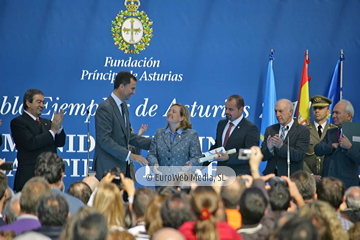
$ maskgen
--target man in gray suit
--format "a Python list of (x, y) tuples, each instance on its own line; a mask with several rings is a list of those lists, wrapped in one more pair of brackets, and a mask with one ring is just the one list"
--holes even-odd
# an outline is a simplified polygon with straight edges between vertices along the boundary
[(264, 175), (274, 173), (278, 176), (287, 176), (288, 172), (287, 157), (288, 141), (289, 139), (290, 166), (290, 175), (299, 170), (303, 170), (303, 158), (305, 157), (310, 141), (310, 134), (309, 129), (293, 120), (292, 116), (294, 111), (292, 102), (286, 99), (281, 99), (276, 103), (275, 110), (278, 123), (267, 127), (263, 143), (261, 149), (264, 156), (263, 161), (267, 161), (266, 169), (263, 172)]
[(130, 174), (130, 165), (134, 161), (138, 162), (142, 165), (147, 165), (147, 160), (140, 155), (131, 153), (128, 149), (129, 144), (139, 148), (149, 150), (151, 139), (139, 136), (137, 134), (131, 133), (129, 117), (126, 100), (129, 100), (132, 94), (135, 94), (136, 82), (137, 80), (135, 76), (128, 72), (122, 71), (117, 74), (114, 84), (114, 90), (108, 98), (99, 105), (95, 117), (96, 143), (93, 167), (96, 172), (96, 176), (99, 180), (105, 171), (118, 166), (126, 176), (134, 178), (134, 176)]

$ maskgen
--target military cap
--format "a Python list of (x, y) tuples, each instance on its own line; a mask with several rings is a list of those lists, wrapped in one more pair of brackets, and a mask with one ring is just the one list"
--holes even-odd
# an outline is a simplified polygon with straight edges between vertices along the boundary
[(333, 101), (328, 98), (320, 95), (316, 95), (312, 97), (311, 97), (310, 101), (312, 102), (312, 107), (324, 107), (329, 106), (332, 102)]

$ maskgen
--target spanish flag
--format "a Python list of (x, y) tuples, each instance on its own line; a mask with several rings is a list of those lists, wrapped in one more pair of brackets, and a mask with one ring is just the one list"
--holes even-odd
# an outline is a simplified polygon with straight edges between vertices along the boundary
[(309, 101), (310, 103), (309, 96), (309, 82), (311, 78), (308, 75), (308, 63), (310, 62), (310, 58), (308, 56), (308, 49), (305, 53), (304, 59), (304, 63), (302, 72), (302, 76), (300, 86), (300, 90), (298, 100), (298, 105), (297, 120), (299, 124), (305, 125), (309, 123), (310, 121), (310, 114)]

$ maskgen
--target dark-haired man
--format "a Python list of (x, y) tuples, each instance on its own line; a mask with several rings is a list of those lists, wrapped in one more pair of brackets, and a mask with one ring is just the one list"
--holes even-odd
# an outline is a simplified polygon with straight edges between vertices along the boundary
[(103, 172), (114, 167), (119, 167), (126, 176), (134, 179), (134, 173), (130, 172), (132, 161), (136, 161), (143, 165), (147, 165), (147, 160), (140, 155), (134, 154), (128, 149), (129, 144), (149, 151), (151, 140), (133, 133), (131, 133), (129, 115), (126, 100), (129, 100), (132, 94), (135, 94), (136, 84), (137, 81), (135, 76), (128, 72), (123, 71), (117, 74), (114, 84), (114, 89), (110, 96), (103, 102), (99, 106), (96, 112), (95, 119), (96, 141), (93, 169), (95, 169), (97, 178), (101, 179)]
[[(245, 104), (244, 105), (244, 100), (241, 96), (237, 95), (231, 95), (227, 100), (225, 105), (225, 109), (226, 119), (220, 120), (217, 126), (215, 144), (209, 149), (212, 150), (223, 146), (225, 150), (229, 150), (235, 148), (238, 153), (240, 148), (248, 148), (259, 145), (259, 131), (256, 125), (255, 125), (244, 117), (243, 112)], [(231, 168), (235, 171), (236, 175), (245, 174), (250, 174), (250, 169), (248, 161), (238, 160), (238, 154), (230, 154), (228, 160), (224, 161), (219, 160), (217, 166), (227, 166)]]
[(44, 108), (45, 101), (43, 92), (37, 89), (28, 89), (24, 95), (23, 100), (24, 113), (22, 115), (15, 118), (11, 122), (11, 132), (18, 152), (17, 154), (18, 166), (15, 177), (14, 184), (14, 191), (20, 191), (28, 179), (34, 176), (34, 172), (36, 160), (39, 155), (44, 152), (57, 152), (57, 147), (63, 147), (65, 144), (65, 140), (66, 136), (62, 126), (64, 115), (62, 108), (58, 114), (54, 110), (54, 116), (52, 121), (40, 117)]

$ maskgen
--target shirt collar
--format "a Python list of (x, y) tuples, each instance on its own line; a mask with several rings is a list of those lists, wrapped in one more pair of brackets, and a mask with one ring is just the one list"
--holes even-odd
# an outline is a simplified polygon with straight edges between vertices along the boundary
[[(284, 126), (285, 127), (289, 126), (288, 127), (288, 130), (290, 130), (294, 122), (294, 119), (292, 119), (290, 123)], [(282, 126), (282, 125), (281, 124), (281, 126)]]
[[(321, 123), (322, 129), (325, 129), (325, 127), (327, 123), (326, 120), (322, 125)], [(319, 124), (314, 121), (315, 128), (318, 129), (318, 126), (321, 124)]]
[[(183, 131), (182, 128), (180, 128), (175, 132), (180, 135), (181, 135)], [(170, 127), (168, 127), (165, 131), (165, 133), (171, 133)]]
[[(234, 125), (235, 126), (237, 126), (243, 118), (243, 113), (240, 117), (233, 121), (232, 122)], [(232, 121), (230, 121), (229, 119), (228, 124)]]
[(119, 107), (120, 105), (121, 104), (124, 102), (120, 99), (112, 92), (111, 95), (114, 100)]
[(28, 114), (35, 122), (37, 118), (37, 117), (34, 116), (29, 112), (25, 110), (23, 111)]

